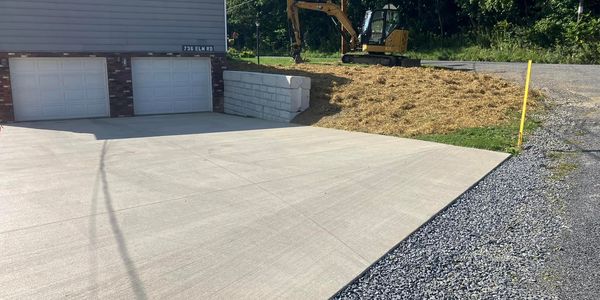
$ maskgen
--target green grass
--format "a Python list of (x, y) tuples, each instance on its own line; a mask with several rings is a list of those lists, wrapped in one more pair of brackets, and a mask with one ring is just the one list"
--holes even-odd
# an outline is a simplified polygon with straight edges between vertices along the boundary
[(458, 47), (435, 48), (410, 51), (404, 55), (413, 58), (417, 58), (427, 60), (447, 60), (470, 61), (483, 61), (506, 62), (525, 62), (530, 59), (538, 63), (577, 63), (578, 61), (566, 54), (559, 51), (546, 49), (526, 48), (511, 45), (507, 45), (502, 47), (486, 48), (478, 46)]
[[(513, 153), (517, 153), (521, 151), (517, 147), (517, 142), (519, 127), (519, 120), (515, 118), (508, 123), (497, 126), (493, 126), (473, 128), (463, 128), (447, 134), (440, 134), (422, 135), (414, 137), (417, 139), (454, 145), (468, 147)], [(531, 119), (526, 122), (525, 131), (526, 135), (539, 127), (539, 122)]]
[[(415, 50), (406, 52), (404, 56), (426, 60), (447, 60), (470, 61), (522, 62), (525, 62), (530, 59), (538, 63), (572, 63), (568, 55), (554, 51), (543, 49), (530, 49), (507, 45), (502, 48), (486, 48), (478, 46), (436, 48)], [(321, 64), (340, 63), (340, 57), (338, 53), (304, 52), (303, 56), (307, 63)], [(279, 56), (261, 56), (260, 60), (261, 64), (268, 65), (292, 65), (293, 61), (291, 57)], [(248, 58), (239, 58), (240, 60), (257, 63), (257, 57), (250, 57)]]
[(555, 180), (560, 180), (564, 179), (564, 178), (575, 170), (577, 169), (578, 165), (574, 163), (566, 162), (560, 162), (556, 167), (552, 168), (553, 170), (553, 175), (550, 177)]
[[(567, 54), (554, 50), (534, 48), (525, 48), (507, 44), (500, 47), (489, 48), (477, 46), (458, 46), (436, 47), (409, 51), (403, 54), (404, 56), (426, 60), (447, 60), (470, 61), (520, 62), (525, 62), (530, 59), (538, 63), (572, 63), (576, 62)], [(307, 63), (324, 64), (341, 62), (339, 53), (323, 53), (322, 52), (303, 52), (303, 57)], [(294, 63), (291, 57), (279, 56), (267, 56), (260, 57), (261, 64), (270, 65), (290, 65)], [(257, 63), (256, 56), (249, 58), (239, 58), (242, 60)]]
[(573, 161), (577, 158), (575, 153), (562, 152), (556, 151), (551, 151), (546, 154), (547, 157), (551, 159), (553, 163), (551, 164), (549, 169), (552, 171), (552, 175), (550, 178), (554, 180), (562, 180), (578, 168), (578, 164)]

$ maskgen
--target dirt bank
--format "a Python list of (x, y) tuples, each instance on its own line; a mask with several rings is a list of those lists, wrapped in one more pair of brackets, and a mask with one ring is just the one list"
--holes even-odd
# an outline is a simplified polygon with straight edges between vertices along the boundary
[[(448, 133), (458, 129), (497, 125), (504, 123), (515, 116), (521, 105), (523, 92), (522, 87), (508, 81), (488, 75), (469, 72), (426, 68), (410, 68), (330, 64), (326, 65), (307, 64), (288, 66), (259, 66), (252, 64), (234, 62), (230, 68), (237, 70), (256, 71), (306, 76), (312, 77), (311, 107), (295, 119), (295, 123), (348, 130), (399, 136), (412, 136), (426, 134), (439, 134)], [(533, 107), (537, 97), (534, 92)]]

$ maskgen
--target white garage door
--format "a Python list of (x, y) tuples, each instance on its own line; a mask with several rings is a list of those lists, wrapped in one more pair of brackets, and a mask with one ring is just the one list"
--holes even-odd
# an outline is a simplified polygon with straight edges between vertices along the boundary
[(171, 58), (133, 58), (132, 64), (134, 107), (136, 115), (151, 114), (174, 113), (212, 111), (211, 67), (209, 58), (184, 58), (175, 57)]
[(41, 120), (95, 117), (109, 116), (109, 102), (106, 63), (105, 58), (11, 58), (9, 62), (10, 66), (11, 80), (15, 117), (17, 121)]

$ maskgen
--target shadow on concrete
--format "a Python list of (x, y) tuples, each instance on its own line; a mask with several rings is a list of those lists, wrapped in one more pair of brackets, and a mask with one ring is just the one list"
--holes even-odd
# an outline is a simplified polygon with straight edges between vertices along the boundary
[(99, 167), (91, 205), (91, 212), (89, 224), (90, 244), (90, 257), (89, 261), (90, 265), (90, 276), (89, 280), (92, 296), (97, 297), (98, 279), (98, 265), (96, 255), (96, 221), (97, 215), (96, 213), (99, 189), (98, 187), (101, 186), (102, 194), (105, 201), (105, 205), (112, 232), (116, 241), (119, 254), (123, 264), (127, 272), (131, 287), (137, 299), (147, 299), (147, 295), (144, 288), (143, 283), (139, 277), (135, 264), (131, 258), (124, 235), (117, 220), (113, 206), (105, 168), (105, 159), (108, 148), (107, 141), (104, 141), (100, 157)]
[(136, 117), (83, 119), (28, 122), (10, 124), (5, 126), (28, 128), (44, 130), (93, 134), (99, 140), (135, 138), (161, 136), (196, 134), (222, 132), (268, 129), (299, 126), (291, 124), (266, 121), (258, 119), (234, 116), (217, 113), (191, 113), (189, 114), (179, 114), (144, 116)]
[[(96, 219), (98, 198), (100, 182), (100, 171), (98, 171), (94, 183), (93, 193), (90, 205), (90, 209), (88, 227), (89, 244), (88, 249), (89, 257), (88, 261), (89, 267), (89, 276), (88, 281), (90, 292), (90, 299), (98, 299), (98, 270), (97, 247), (97, 223)], [(101, 158), (102, 161), (104, 155), (105, 145), (104, 143)]]
[(290, 69), (282, 69), (274, 66), (262, 65), (257, 65), (253, 63), (238, 61), (231, 61), (230, 66), (232, 71), (242, 71), (268, 73), (297, 76), (303, 76), (311, 78), (310, 105), (309, 109), (298, 115), (292, 122), (297, 124), (306, 125), (311, 125), (316, 123), (324, 117), (334, 115), (341, 111), (341, 106), (331, 102), (331, 96), (334, 87), (344, 85), (352, 81), (348, 78), (341, 77), (330, 73), (312, 72), (304, 70)]

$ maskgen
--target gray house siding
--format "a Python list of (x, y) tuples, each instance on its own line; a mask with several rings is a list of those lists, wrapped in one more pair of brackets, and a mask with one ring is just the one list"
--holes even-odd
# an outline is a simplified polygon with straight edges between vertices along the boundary
[(215, 47), (215, 52), (226, 52), (225, 15), (224, 0), (0, 0), (0, 52), (181, 52), (181, 45), (211, 45)]

